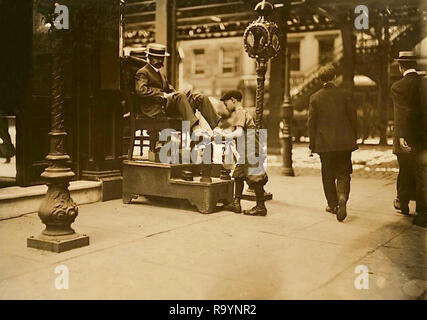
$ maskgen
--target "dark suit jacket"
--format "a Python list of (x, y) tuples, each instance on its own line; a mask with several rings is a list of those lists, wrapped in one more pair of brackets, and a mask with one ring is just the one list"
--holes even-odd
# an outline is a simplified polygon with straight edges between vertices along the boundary
[(165, 106), (166, 101), (163, 96), (163, 93), (169, 93), (175, 91), (175, 90), (168, 82), (165, 76), (160, 72), (156, 72), (150, 64), (146, 64), (145, 66), (137, 71), (135, 77), (135, 88), (136, 94), (141, 98), (139, 99), (140, 105), (140, 109), (143, 114), (148, 117), (153, 117), (162, 114), (164, 104)]
[(308, 125), (310, 141), (310, 148), (312, 152), (319, 153), (338, 151), (353, 151), (357, 149), (357, 113), (353, 105), (350, 94), (330, 83), (327, 83), (318, 91), (310, 97), (310, 103), (308, 121)]
[(408, 73), (408, 74), (393, 84), (391, 88), (391, 93), (394, 105), (394, 134), (393, 149), (394, 153), (401, 153), (402, 151), (399, 144), (399, 138), (404, 138), (410, 147), (417, 148), (426, 148), (427, 141), (426, 130), (427, 125), (426, 114), (426, 79), (423, 78), (415, 72)]

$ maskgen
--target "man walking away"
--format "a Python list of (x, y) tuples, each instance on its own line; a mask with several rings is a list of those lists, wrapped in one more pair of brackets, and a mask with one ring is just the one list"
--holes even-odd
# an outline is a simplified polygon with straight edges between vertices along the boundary
[(321, 170), (323, 187), (327, 202), (326, 211), (336, 214), (337, 220), (341, 222), (346, 218), (347, 214), (346, 207), (350, 191), (350, 183), (352, 170), (351, 153), (358, 148), (356, 143), (357, 137), (357, 115), (356, 110), (353, 106), (350, 95), (335, 85), (336, 77), (336, 71), (334, 67), (330, 66), (326, 66), (320, 71), (319, 78), (323, 83), (323, 87), (317, 92), (310, 97), (310, 103), (308, 121), (308, 125), (311, 151), (319, 154), (321, 161)]

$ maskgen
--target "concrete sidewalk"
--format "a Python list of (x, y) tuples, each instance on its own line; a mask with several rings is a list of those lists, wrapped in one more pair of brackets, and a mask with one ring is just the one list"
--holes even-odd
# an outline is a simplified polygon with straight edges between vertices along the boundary
[[(76, 231), (90, 235), (90, 246), (58, 254), (26, 248), (26, 237), (40, 233), (43, 227), (37, 215), (33, 214), (0, 222), (0, 299), (407, 299), (426, 298), (427, 278), (426, 254), (427, 230), (412, 225), (411, 219), (395, 215), (392, 205), (395, 193), (395, 183), (389, 180), (353, 179), (348, 219), (339, 224), (334, 216), (324, 211), (325, 204), (320, 176), (285, 177), (272, 173), (267, 188), (275, 197), (267, 203), (269, 213), (267, 217), (250, 217), (222, 211), (208, 215), (202, 215), (188, 205), (170, 204), (153, 205), (143, 201), (126, 206), (119, 200), (80, 206), (78, 218), (73, 226)], [(54, 284), (57, 275), (54, 270), (60, 264), (69, 268), (69, 290), (56, 290)], [(355, 268), (360, 265), (368, 266), (369, 273), (369, 290), (357, 290), (354, 285), (356, 277)], [(243, 202), (245, 209), (253, 203)]]

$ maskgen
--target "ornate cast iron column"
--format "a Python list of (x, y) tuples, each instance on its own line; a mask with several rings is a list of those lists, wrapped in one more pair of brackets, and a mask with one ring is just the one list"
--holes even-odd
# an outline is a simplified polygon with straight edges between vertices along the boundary
[(261, 1), (256, 5), (255, 10), (259, 15), (259, 18), (250, 24), (246, 29), (243, 37), (245, 50), (250, 58), (256, 59), (257, 86), (256, 93), (256, 125), (257, 129), (262, 128), (263, 118), (265, 73), (267, 69), (267, 64), (270, 59), (277, 55), (280, 50), (279, 30), (277, 25), (268, 18), (273, 11), (273, 5), (266, 1)]
[(40, 206), (38, 214), (41, 220), (46, 226), (45, 230), (37, 237), (30, 236), (27, 240), (27, 247), (56, 252), (60, 252), (88, 245), (90, 238), (86, 235), (78, 235), (70, 226), (75, 220), (78, 214), (78, 207), (72, 199), (68, 190), (69, 182), (74, 176), (74, 174), (66, 163), (70, 158), (65, 149), (65, 144), (66, 134), (64, 120), (65, 105), (64, 94), (64, 51), (64, 29), (59, 30), (54, 27), (55, 15), (51, 13), (54, 9), (54, 3), (50, 2), (48, 9), (50, 14), (45, 15), (46, 19), (51, 25), (50, 33), (51, 39), (53, 60), (52, 69), (52, 80), (51, 123), (51, 131), (49, 132), (50, 144), (50, 149), (49, 153), (46, 157), (50, 164), (41, 175), (45, 179), (48, 189), (46, 194)]
[[(267, 65), (268, 61), (279, 53), (280, 49), (279, 27), (269, 18), (274, 9), (273, 5), (264, 0), (260, 2), (255, 6), (255, 10), (259, 15), (258, 19), (252, 22), (246, 29), (243, 36), (245, 50), (250, 58), (256, 59), (257, 86), (256, 91), (256, 117), (255, 121), (256, 125), (256, 135), (263, 126), (264, 94), (265, 75), (267, 70)], [(243, 199), (251, 200), (255, 200), (253, 189), (248, 189), (246, 194), (243, 195)], [(273, 198), (271, 193), (265, 193), (265, 200), (269, 200)]]
[(290, 51), (286, 47), (285, 72), (285, 90), (284, 99), (283, 103), (281, 107), (281, 114), (280, 133), (280, 137), (282, 141), (283, 151), (283, 166), (282, 171), (283, 175), (288, 176), (294, 176), (294, 171), (292, 165), (292, 134), (291, 130), (293, 114), (293, 107), (291, 103), (290, 92)]

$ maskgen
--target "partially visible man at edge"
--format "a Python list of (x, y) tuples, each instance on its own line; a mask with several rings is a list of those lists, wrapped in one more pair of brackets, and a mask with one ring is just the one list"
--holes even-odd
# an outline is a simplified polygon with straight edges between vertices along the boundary
[[(412, 161), (405, 162), (399, 161), (400, 169), (404, 169), (411, 170), (406, 166), (413, 166), (415, 170), (416, 196), (416, 209), (417, 215), (414, 220), (414, 224), (423, 227), (427, 227), (427, 80), (418, 74), (416, 70), (417, 65), (416, 63), (417, 57), (413, 51), (400, 51), (397, 60), (399, 64), (399, 69), (403, 76), (403, 78), (392, 85), (391, 90), (391, 94), (394, 106), (394, 148), (407, 155), (413, 154)], [(406, 206), (410, 199), (402, 199), (402, 191), (398, 195), (400, 208), (404, 214), (409, 213), (409, 208)], [(405, 189), (410, 186), (404, 185)]]

